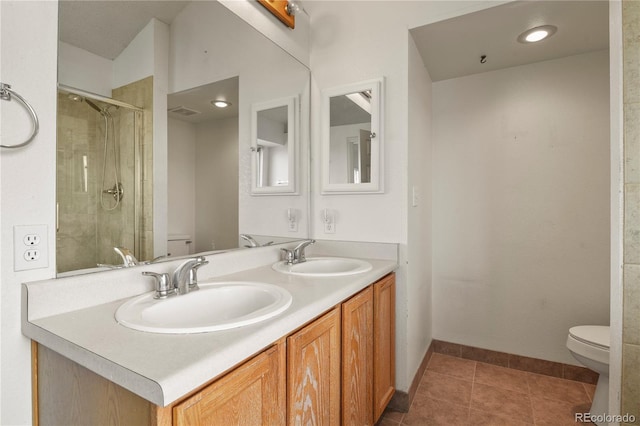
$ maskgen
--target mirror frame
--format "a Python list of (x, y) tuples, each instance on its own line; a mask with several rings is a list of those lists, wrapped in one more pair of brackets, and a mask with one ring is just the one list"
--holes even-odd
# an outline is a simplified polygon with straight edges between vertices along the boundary
[[(321, 194), (347, 194), (370, 193), (384, 193), (384, 133), (383, 129), (384, 117), (384, 78), (379, 78), (322, 90), (321, 165)], [(361, 92), (371, 89), (371, 133), (376, 135), (371, 140), (371, 182), (365, 183), (330, 183), (330, 101), (332, 97)]]
[[(298, 195), (298, 187), (297, 183), (298, 169), (299, 162), (297, 156), (298, 151), (299, 129), (299, 115), (298, 110), (299, 100), (298, 96), (290, 96), (288, 97), (257, 103), (251, 105), (251, 141), (250, 148), (252, 152), (251, 161), (251, 195)], [(288, 185), (278, 186), (269, 186), (261, 187), (257, 186), (258, 160), (258, 112), (280, 107), (287, 106), (287, 121), (288, 181)]]

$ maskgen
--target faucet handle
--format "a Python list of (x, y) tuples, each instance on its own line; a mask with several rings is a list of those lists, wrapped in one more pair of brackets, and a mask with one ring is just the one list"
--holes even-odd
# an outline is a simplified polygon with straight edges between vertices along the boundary
[(294, 262), (294, 253), (292, 250), (285, 248), (281, 248), (280, 250), (283, 254), (283, 260), (285, 260), (287, 264), (292, 265)]
[(154, 298), (158, 299), (161, 298), (165, 298), (175, 293), (170, 281), (170, 277), (168, 273), (158, 273), (146, 271), (141, 273), (146, 276), (150, 276), (155, 278), (156, 289), (156, 293)]

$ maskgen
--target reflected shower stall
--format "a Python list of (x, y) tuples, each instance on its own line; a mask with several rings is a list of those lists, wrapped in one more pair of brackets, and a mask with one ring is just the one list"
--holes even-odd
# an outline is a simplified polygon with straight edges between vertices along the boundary
[(126, 247), (133, 251), (136, 257), (142, 258), (141, 248), (140, 219), (142, 213), (141, 162), (142, 109), (121, 102), (62, 86), (58, 90), (57, 148), (57, 200), (56, 264), (58, 273), (94, 268), (99, 264), (121, 265), (122, 261), (114, 252), (113, 247)]

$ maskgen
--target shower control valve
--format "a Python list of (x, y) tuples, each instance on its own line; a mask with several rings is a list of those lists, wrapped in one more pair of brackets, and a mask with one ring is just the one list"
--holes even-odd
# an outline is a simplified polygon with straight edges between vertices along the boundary
[(103, 190), (102, 192), (108, 194), (112, 195), (116, 201), (120, 202), (122, 199), (124, 195), (124, 189), (122, 183), (119, 182), (112, 187), (113, 188)]

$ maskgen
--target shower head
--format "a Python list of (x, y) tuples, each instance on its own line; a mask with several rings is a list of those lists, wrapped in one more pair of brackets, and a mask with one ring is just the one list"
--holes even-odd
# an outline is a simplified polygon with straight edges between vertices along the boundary
[(84, 101), (91, 107), (101, 114), (104, 114), (104, 111), (100, 108), (94, 103), (90, 100), (86, 98), (83, 98)]
[(85, 97), (81, 96), (77, 94), (72, 93), (68, 95), (69, 99), (75, 102), (83, 102), (83, 101), (87, 104), (92, 108), (101, 114), (104, 114), (103, 110), (92, 101), (89, 99)]
[(111, 116), (110, 109), (118, 110), (120, 107), (117, 105), (112, 105), (107, 102), (101, 101), (105, 103), (105, 106), (101, 108), (96, 102), (96, 101), (81, 95), (73, 93), (69, 93), (67, 96), (71, 101), (80, 103), (84, 102), (99, 113), (104, 116)]

